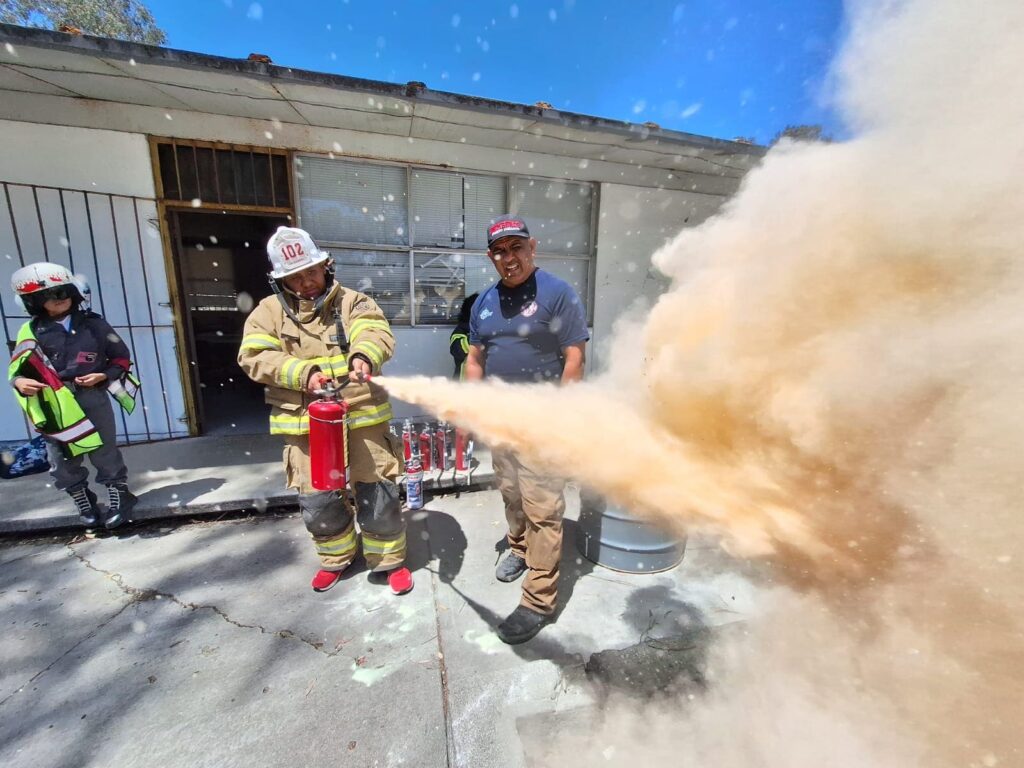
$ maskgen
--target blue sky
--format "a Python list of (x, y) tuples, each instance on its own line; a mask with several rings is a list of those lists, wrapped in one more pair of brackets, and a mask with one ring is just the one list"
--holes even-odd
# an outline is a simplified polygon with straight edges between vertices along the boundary
[(653, 121), (664, 127), (724, 138), (744, 136), (766, 142), (787, 124), (820, 123), (836, 136), (844, 131), (823, 98), (823, 82), (842, 33), (842, 0), (723, 0), (655, 1), (568, 0), (481, 2), (429, 2), (406, 0), (146, 0), (171, 47), (233, 57), (259, 52), (269, 55), (276, 64), (392, 82), (423, 81), (431, 88), (522, 103), (546, 102), (569, 111), (638, 122)]

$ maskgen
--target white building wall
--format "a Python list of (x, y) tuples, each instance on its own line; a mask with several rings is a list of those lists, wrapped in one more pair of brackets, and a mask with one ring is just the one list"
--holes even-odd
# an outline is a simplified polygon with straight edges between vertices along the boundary
[(144, 135), (114, 130), (93, 130), (56, 125), (0, 120), (0, 177), (4, 181), (45, 186), (79, 189), (118, 195), (155, 198), (155, 191), (148, 142)]
[(607, 364), (607, 352), (615, 322), (631, 308), (652, 306), (655, 298), (667, 288), (668, 280), (651, 265), (651, 257), (658, 248), (685, 227), (695, 226), (717, 212), (727, 198), (719, 195), (607, 183), (600, 186), (600, 204), (594, 286), (594, 337), (587, 368), (598, 369)]
[[(119, 417), (119, 440), (132, 442), (187, 435), (182, 384), (174, 351), (175, 340), (147, 140), (128, 133), (0, 121), (0, 258), (0, 304), (5, 320), (5, 341), (12, 340), (27, 317), (9, 289), (12, 272), (25, 264), (45, 260), (58, 263), (86, 276), (92, 287), (93, 305), (130, 345), (143, 388), (139, 406), (131, 416)], [(0, 398), (0, 441), (24, 440), (31, 433), (12, 394)]]

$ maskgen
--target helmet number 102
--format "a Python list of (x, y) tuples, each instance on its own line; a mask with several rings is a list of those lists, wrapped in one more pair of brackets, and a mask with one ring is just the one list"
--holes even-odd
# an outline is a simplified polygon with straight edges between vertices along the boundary
[(289, 260), (299, 259), (305, 255), (301, 244), (297, 243), (290, 243), (283, 246), (282, 251), (285, 258)]

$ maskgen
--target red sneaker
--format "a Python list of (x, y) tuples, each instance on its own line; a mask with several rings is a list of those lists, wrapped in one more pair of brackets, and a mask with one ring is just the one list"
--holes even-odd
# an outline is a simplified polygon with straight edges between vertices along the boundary
[(407, 593), (413, 589), (414, 584), (412, 575), (408, 568), (403, 567), (390, 571), (387, 578), (390, 589), (396, 595), (401, 595)]
[(332, 588), (339, 580), (342, 574), (342, 571), (330, 571), (322, 569), (315, 574), (312, 580), (311, 585), (314, 591), (319, 592), (325, 592)]

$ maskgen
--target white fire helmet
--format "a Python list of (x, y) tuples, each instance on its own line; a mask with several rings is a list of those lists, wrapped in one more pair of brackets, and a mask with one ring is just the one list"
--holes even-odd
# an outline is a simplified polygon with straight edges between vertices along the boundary
[(330, 257), (329, 253), (318, 248), (309, 234), (302, 229), (280, 226), (267, 243), (267, 253), (272, 267), (270, 278), (281, 279), (297, 273), (314, 265), (326, 262)]
[(85, 300), (90, 291), (83, 278), (76, 278), (65, 266), (46, 262), (39, 262), (22, 267), (14, 272), (11, 279), (11, 286), (15, 293), (17, 298), (26, 311), (31, 311), (28, 298), (33, 294), (61, 286), (72, 286), (78, 293), (80, 299)]

